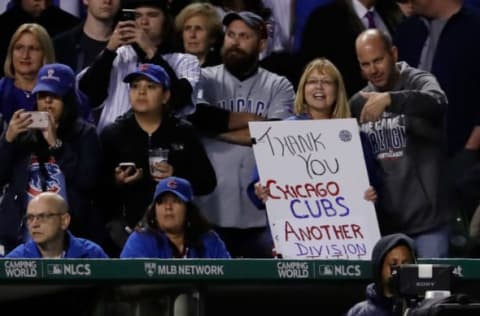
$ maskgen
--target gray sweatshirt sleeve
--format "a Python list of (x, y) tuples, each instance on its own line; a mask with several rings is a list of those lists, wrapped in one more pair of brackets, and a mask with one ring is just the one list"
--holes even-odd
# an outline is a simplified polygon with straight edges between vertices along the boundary
[(427, 72), (407, 66), (403, 66), (400, 75), (399, 89), (389, 92), (391, 97), (391, 103), (388, 109), (389, 112), (406, 114), (423, 118), (427, 120), (436, 122), (443, 120), (447, 107), (447, 97), (434, 76)]

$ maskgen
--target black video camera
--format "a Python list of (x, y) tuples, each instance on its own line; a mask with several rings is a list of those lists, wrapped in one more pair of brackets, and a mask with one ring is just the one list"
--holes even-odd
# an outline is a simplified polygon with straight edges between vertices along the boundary
[(395, 297), (403, 300), (403, 309), (400, 315), (407, 316), (467, 316), (480, 315), (480, 303), (478, 303), (469, 296), (464, 294), (451, 294), (457, 280), (457, 276), (454, 272), (454, 268), (450, 265), (438, 264), (406, 264), (392, 268), (392, 274), (390, 278), (390, 287), (393, 292)]
[(454, 281), (453, 266), (442, 264), (404, 264), (392, 268), (392, 274), (390, 278), (390, 287), (396, 296), (411, 299), (423, 299), (427, 292), (436, 291), (451, 291)]

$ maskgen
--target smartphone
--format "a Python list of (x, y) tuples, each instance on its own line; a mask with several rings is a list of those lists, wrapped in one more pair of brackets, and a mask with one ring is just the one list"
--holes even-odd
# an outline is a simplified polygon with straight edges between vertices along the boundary
[(28, 128), (35, 129), (44, 129), (48, 128), (49, 122), (48, 112), (36, 111), (25, 111), (27, 112), (23, 112), (22, 116), (29, 115), (32, 122), (28, 127)]
[(128, 176), (133, 175), (135, 173), (136, 169), (136, 164), (133, 162), (120, 162), (118, 166), (119, 166), (122, 171), (126, 171), (130, 166), (130, 169), (128, 173)]
[(134, 21), (136, 18), (136, 13), (134, 9), (122, 9), (121, 12), (120, 17), (120, 21), (126, 21), (130, 20)]
[(133, 162), (120, 162), (119, 165), (119, 167), (123, 170), (127, 169), (128, 167), (132, 167), (132, 169), (136, 169), (136, 164)]

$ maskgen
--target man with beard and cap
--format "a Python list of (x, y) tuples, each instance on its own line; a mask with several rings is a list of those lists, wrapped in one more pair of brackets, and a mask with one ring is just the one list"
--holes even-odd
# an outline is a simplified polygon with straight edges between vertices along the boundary
[(285, 78), (259, 67), (259, 55), (266, 45), (267, 37), (267, 29), (261, 17), (249, 11), (227, 13), (222, 23), (226, 26), (222, 56), (223, 64), (217, 66), (202, 68), (198, 99), (203, 104), (197, 104), (197, 112), (191, 120), (201, 130), (209, 129), (209, 133), (205, 133), (203, 139), (205, 147), (217, 175), (217, 186), (214, 192), (206, 196), (198, 197), (196, 201), (222, 238), (233, 257), (271, 257), (273, 244), (269, 230), (265, 212), (259, 212), (247, 195), (246, 188), (251, 180), (255, 163), (247, 121), (262, 120), (281, 120), (291, 115), (294, 98), (293, 85)]
[(396, 234), (386, 235), (377, 242), (372, 252), (372, 274), (374, 282), (367, 285), (366, 292), (366, 300), (356, 304), (348, 311), (347, 316), (387, 316), (394, 315), (394, 309), (396, 306), (392, 291), (389, 285), (389, 279), (392, 272), (392, 268), (404, 264), (416, 263), (414, 241), (406, 235), (401, 233)]

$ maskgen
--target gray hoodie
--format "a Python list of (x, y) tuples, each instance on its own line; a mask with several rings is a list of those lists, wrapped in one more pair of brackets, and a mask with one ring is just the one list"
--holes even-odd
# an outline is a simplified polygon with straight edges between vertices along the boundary
[[(390, 93), (391, 103), (378, 121), (360, 124), (361, 131), (366, 134), (379, 166), (381, 187), (377, 188), (379, 199), (377, 205), (377, 214), (382, 235), (399, 232), (411, 235), (420, 234), (439, 227), (448, 222), (448, 218), (445, 199), (446, 195), (444, 176), (445, 167), (444, 128), (444, 117), (447, 104), (447, 99), (434, 76), (427, 72), (411, 67), (403, 61), (396, 64), (400, 77)], [(355, 94), (350, 101), (353, 116), (359, 119), (366, 100), (359, 94)], [(375, 91), (373, 85), (369, 85), (362, 91)]]

